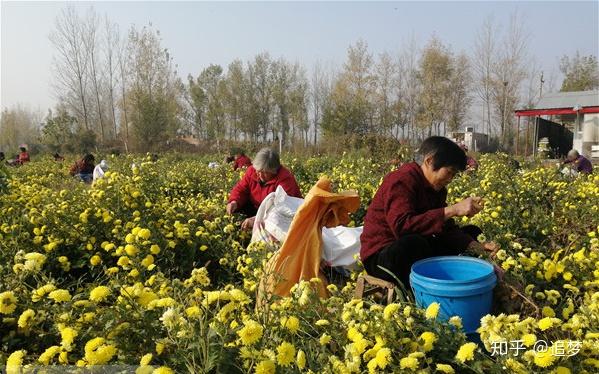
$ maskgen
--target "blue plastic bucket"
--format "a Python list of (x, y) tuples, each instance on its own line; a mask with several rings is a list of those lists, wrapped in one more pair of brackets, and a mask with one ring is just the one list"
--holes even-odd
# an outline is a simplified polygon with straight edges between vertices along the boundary
[(442, 256), (421, 260), (413, 264), (410, 275), (410, 283), (415, 296), (416, 304), (423, 308), (428, 307), (431, 303), (436, 302), (440, 304), (439, 317), (445, 320), (453, 316), (461, 317), (464, 330), (467, 334), (474, 334), (480, 325), (480, 319), (491, 311), (493, 292), (497, 279), (492, 265), (484, 260), (465, 256)]

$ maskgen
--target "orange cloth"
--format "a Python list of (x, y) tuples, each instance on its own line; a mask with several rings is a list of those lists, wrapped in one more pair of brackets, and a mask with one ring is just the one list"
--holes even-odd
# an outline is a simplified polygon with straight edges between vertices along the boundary
[(283, 245), (268, 262), (265, 268), (265, 274), (260, 284), (258, 296), (258, 305), (267, 295), (289, 296), (291, 288), (301, 280), (309, 280), (318, 276), (322, 281), (318, 287), (319, 296), (327, 298), (326, 280), (320, 271), (320, 265), (322, 254), (322, 228), (344, 225), (350, 221), (349, 214), (356, 211), (361, 203), (356, 191), (348, 191), (340, 193), (331, 193), (331, 181), (322, 177), (308, 194), (294, 217)]

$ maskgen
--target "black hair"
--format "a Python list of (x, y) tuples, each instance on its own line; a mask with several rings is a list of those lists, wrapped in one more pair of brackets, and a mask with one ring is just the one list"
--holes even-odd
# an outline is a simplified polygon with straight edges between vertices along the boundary
[(2, 153), (0, 150), (0, 161), (4, 160), (5, 159), (5, 155), (3, 151)]
[(20, 147), (20, 149), (22, 152), (26, 152), (26, 148), (24, 147)]
[(467, 158), (465, 152), (454, 142), (446, 137), (438, 136), (433, 136), (424, 140), (418, 149), (418, 153), (423, 158), (429, 155), (432, 155), (433, 161), (433, 170), (438, 170), (443, 167), (452, 167), (460, 171), (465, 171), (467, 164)]
[(95, 156), (94, 158), (93, 154), (86, 154), (83, 159), (86, 162), (94, 162), (95, 160)]

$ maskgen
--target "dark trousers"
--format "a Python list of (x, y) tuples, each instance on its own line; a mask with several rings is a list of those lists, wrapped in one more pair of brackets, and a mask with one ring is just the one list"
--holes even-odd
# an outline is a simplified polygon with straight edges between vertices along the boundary
[[(368, 274), (381, 279), (396, 283), (395, 276), (400, 280), (407, 289), (410, 289), (409, 276), (412, 265), (419, 260), (431, 257), (457, 255), (461, 252), (451, 247), (432, 236), (425, 236), (417, 234), (409, 234), (401, 237), (395, 242), (368, 257), (363, 263), (365, 269)], [(482, 232), (477, 226), (469, 225), (460, 229), (475, 240)], [(380, 267), (386, 269), (395, 275), (394, 277)]]

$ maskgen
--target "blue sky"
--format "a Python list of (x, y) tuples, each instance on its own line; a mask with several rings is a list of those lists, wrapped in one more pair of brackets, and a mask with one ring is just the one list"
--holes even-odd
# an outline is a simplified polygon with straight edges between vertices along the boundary
[[(454, 50), (472, 53), (477, 30), (485, 18), (491, 15), (497, 23), (507, 27), (511, 13), (518, 11), (526, 20), (530, 34), (530, 51), (546, 72), (557, 69), (559, 57), (565, 54), (572, 55), (577, 49), (583, 54), (599, 55), (599, 2), (480, 2), (223, 2), (77, 2), (72, 4), (83, 12), (92, 5), (101, 16), (105, 14), (125, 32), (131, 25), (142, 26), (150, 22), (161, 31), (164, 46), (170, 50), (181, 76), (196, 75), (208, 64), (215, 63), (225, 66), (235, 58), (246, 60), (263, 51), (268, 51), (274, 57), (284, 57), (292, 61), (298, 61), (309, 69), (317, 60), (339, 66), (343, 63), (348, 46), (361, 38), (368, 43), (370, 51), (376, 54), (383, 51), (396, 52), (413, 36), (423, 46), (432, 35), (436, 35)], [(44, 111), (55, 103), (50, 84), (51, 79), (52, 47), (48, 39), (56, 17), (65, 6), (65, 2), (1, 2), (1, 89), (0, 104), (2, 108), (18, 103)]]

